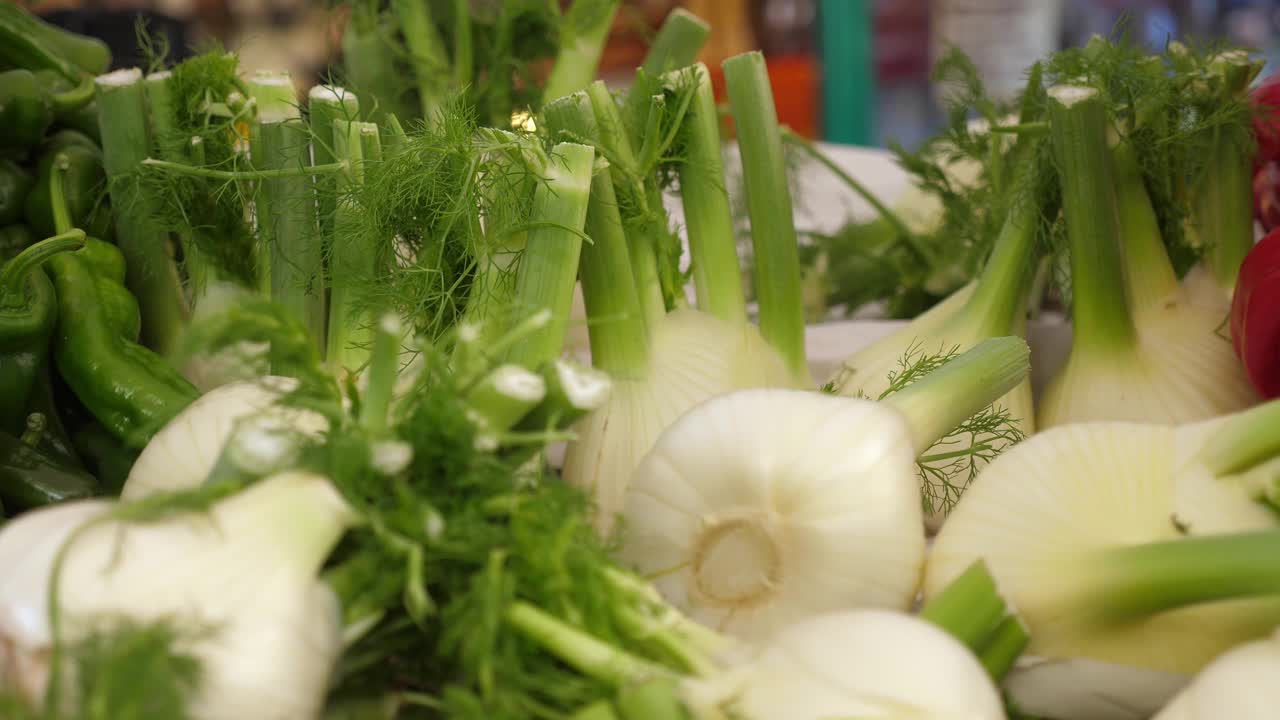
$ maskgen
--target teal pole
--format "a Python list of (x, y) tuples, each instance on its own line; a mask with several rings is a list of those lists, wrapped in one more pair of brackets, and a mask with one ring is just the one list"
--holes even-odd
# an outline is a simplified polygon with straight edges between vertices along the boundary
[(874, 0), (820, 0), (818, 25), (822, 76), (822, 134), (825, 141), (836, 143), (869, 146), (876, 144), (877, 116), (875, 65), (873, 34)]

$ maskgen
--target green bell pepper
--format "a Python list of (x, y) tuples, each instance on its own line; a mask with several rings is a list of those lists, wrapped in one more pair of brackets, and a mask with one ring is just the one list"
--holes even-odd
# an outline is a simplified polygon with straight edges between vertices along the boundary
[(36, 166), (35, 186), (27, 196), (25, 204), (25, 220), (36, 234), (42, 236), (52, 235), (56, 230), (53, 215), (50, 190), (55, 161), (63, 167), (63, 195), (72, 226), (82, 228), (91, 237), (102, 237), (104, 229), (110, 225), (110, 218), (103, 203), (107, 184), (101, 151), (72, 140), (71, 136), (60, 135), (62, 147), (52, 147), (41, 156)]
[(64, 128), (54, 132), (46, 138), (41, 148), (43, 154), (48, 155), (71, 146), (81, 146), (101, 157), (101, 146), (94, 138), (83, 131), (72, 128)]
[[(63, 402), (59, 403), (58, 393), (55, 389), (55, 374), (50, 364), (46, 363), (39, 371), (32, 386), (27, 409), (28, 417), (34, 414), (42, 415), (46, 422), (36, 448), (57, 462), (72, 467), (83, 467), (82, 462), (76, 451), (63, 419), (64, 412), (71, 417), (74, 413), (67, 410), (72, 404), (71, 398), (63, 398)], [(70, 394), (63, 387), (58, 389)]]
[[(55, 286), (58, 321), (53, 343), (54, 359), (62, 379), (94, 418), (129, 447), (142, 448), (159, 428), (198, 397), (196, 388), (156, 353), (137, 343), (137, 306), (124, 288), (124, 260), (118, 248), (89, 237), (83, 249), (53, 257), (46, 266)], [(67, 169), (62, 157), (69, 149), (60, 152), (51, 173), (50, 194), (56, 226), (65, 229), (71, 227), (63, 196), (63, 178)]]
[(16, 224), (0, 228), (0, 263), (11, 259), (24, 249), (34, 243), (36, 238), (27, 225)]
[(54, 120), (54, 108), (51, 96), (32, 72), (23, 68), (0, 72), (0, 129), (0, 147), (10, 151), (27, 149), (37, 145)]
[(0, 269), (0, 430), (17, 432), (25, 420), (25, 410), (36, 373), (44, 363), (56, 316), (56, 302), (50, 282), (40, 270), (41, 265), (59, 255), (83, 247), (86, 239), (82, 230), (72, 231), (37, 243), (25, 249)]
[(33, 62), (33, 53), (26, 38), (41, 48), (43, 52), (53, 54), (79, 70), (92, 76), (100, 75), (108, 70), (112, 60), (109, 46), (101, 40), (71, 32), (43, 20), (12, 2), (0, 3), (0, 47), (7, 40), (22, 35), (22, 44), (0, 50), (0, 57), (16, 66), (28, 67), (27, 63)]
[(10, 508), (29, 509), (62, 502), (95, 496), (97, 484), (93, 476), (81, 469), (59, 463), (38, 448), (39, 437), (43, 431), (44, 418), (37, 413), (30, 416), (27, 430), (19, 437), (0, 431), (0, 497)]
[(67, 112), (59, 115), (55, 123), (55, 127), (60, 127), (78, 132), (87, 136), (99, 147), (101, 143), (101, 130), (98, 121), (98, 112), (96, 102), (90, 103), (72, 112)]
[(57, 72), (72, 85), (72, 89), (54, 94), (46, 93), (52, 105), (52, 109), (60, 114), (82, 107), (94, 98), (94, 76), (99, 73), (87, 71), (62, 56), (48, 41), (48, 25), (10, 2), (0, 3), (0, 64), (31, 71), (50, 70)]
[(125, 445), (101, 425), (95, 422), (87, 425), (77, 431), (74, 436), (75, 449), (84, 460), (86, 466), (96, 478), (101, 492), (113, 496), (119, 495), (141, 451)]
[(34, 178), (24, 168), (9, 160), (0, 159), (0, 226), (6, 226), (20, 221), (23, 215), (26, 196), (34, 186)]

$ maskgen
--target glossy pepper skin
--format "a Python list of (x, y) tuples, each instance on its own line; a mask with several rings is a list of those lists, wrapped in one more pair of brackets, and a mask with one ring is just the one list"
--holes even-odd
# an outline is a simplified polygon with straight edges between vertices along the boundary
[(71, 89), (60, 92), (53, 92), (41, 86), (43, 96), (51, 103), (51, 109), (59, 115), (72, 112), (92, 101), (94, 94), (94, 72), (88, 71), (61, 55), (60, 40), (47, 30), (50, 26), (11, 2), (0, 3), (0, 64), (28, 71), (52, 70), (69, 82)]
[[(125, 288), (125, 261), (118, 247), (88, 237), (80, 250), (55, 256), (45, 266), (56, 292), (57, 322), (52, 344), (55, 363), (63, 380), (90, 414), (108, 431), (131, 448), (142, 448), (157, 430), (198, 396), (198, 390), (161, 357), (138, 343), (139, 315), (136, 301)], [(70, 147), (57, 154), (49, 186), (53, 214), (57, 228), (67, 231), (71, 226), (64, 199), (63, 182), (67, 167), (64, 158)]]
[(37, 374), (30, 393), (27, 410), (28, 418), (37, 413), (45, 418), (44, 428), (35, 447), (56, 462), (72, 467), (80, 468), (84, 465), (76, 450), (72, 439), (61, 416), (68, 411), (66, 399), (60, 404), (54, 385), (54, 371), (49, 362)]
[[(38, 448), (39, 428), (33, 427), (20, 437), (0, 431), (0, 498), (9, 509), (24, 510), (67, 501), (91, 497), (96, 494), (97, 484), (94, 478), (82, 469), (60, 463)], [(43, 423), (41, 416), (33, 416), (33, 426)]]
[(57, 301), (57, 325), (53, 343), (54, 358), (61, 376), (80, 401), (106, 429), (130, 447), (142, 448), (157, 430), (198, 396), (197, 390), (162, 358), (137, 342), (137, 306), (124, 288), (123, 260), (116, 247), (90, 238), (84, 249), (52, 258), (46, 267), (53, 280)]
[[(32, 50), (32, 45), (63, 60), (68, 65), (92, 76), (104, 73), (110, 66), (112, 58), (109, 47), (101, 40), (71, 32), (44, 21), (13, 2), (0, 3), (0, 58), (15, 66), (30, 67), (30, 63), (40, 63), (39, 53)], [(4, 45), (6, 41), (11, 41), (9, 46)]]
[(25, 412), (34, 379), (45, 361), (56, 318), (56, 301), (51, 283), (40, 270), (41, 265), (58, 256), (82, 247), (86, 239), (82, 231), (74, 230), (29, 246), (0, 269), (0, 431), (19, 432), (25, 423)]
[(19, 222), (23, 217), (26, 197), (34, 185), (34, 177), (25, 169), (16, 163), (6, 159), (0, 159), (0, 227), (6, 226)]
[(37, 146), (54, 120), (54, 106), (50, 95), (39, 79), (30, 70), (16, 69), (0, 73), (0, 129), (0, 148), (12, 152)]
[(58, 133), (50, 140), (57, 140), (40, 157), (36, 165), (35, 185), (25, 199), (24, 215), (27, 225), (39, 236), (53, 235), (56, 230), (51, 203), (51, 184), (54, 171), (60, 170), (63, 196), (72, 226), (82, 228), (90, 237), (102, 237), (102, 232), (110, 223), (110, 218), (102, 204), (107, 182), (101, 152), (94, 146), (85, 144), (86, 137)]

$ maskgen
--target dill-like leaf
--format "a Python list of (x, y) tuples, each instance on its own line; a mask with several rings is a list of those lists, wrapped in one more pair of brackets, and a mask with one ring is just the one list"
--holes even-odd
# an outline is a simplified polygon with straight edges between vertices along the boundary
[[(971, 417), (917, 458), (917, 470), (921, 480), (923, 507), (928, 514), (949, 512), (982, 468), (1001, 453), (1026, 438), (1017, 420), (1011, 417), (1007, 409), (997, 404), (992, 404)], [(960, 347), (942, 348), (932, 354), (924, 353), (918, 341), (913, 343), (898, 361), (898, 369), (888, 372), (889, 387), (875, 399), (881, 400), (906, 387), (958, 356)]]
[(199, 686), (202, 674), (201, 664), (190, 650), (191, 645), (207, 635), (206, 630), (186, 628), (176, 621), (139, 622), (123, 617), (119, 618), (94, 618), (93, 624), (67, 652), (67, 657), (74, 667), (77, 713), (73, 716), (79, 720), (184, 720), (190, 717), (188, 701)]
[[(172, 135), (156, 139), (160, 148), (179, 148), (180, 156), (169, 159), (204, 168), (235, 171), (248, 167), (242, 148), (242, 131), (252, 114), (252, 107), (243, 102), (243, 85), (238, 76), (238, 57), (214, 47), (173, 67), (169, 85), (173, 102)], [(143, 166), (140, 181), (146, 194), (158, 200), (154, 204), (161, 226), (175, 229), (194, 243), (203, 261), (215, 269), (221, 278), (250, 288), (254, 281), (255, 236), (249, 222), (247, 208), (252, 199), (250, 184), (159, 171)], [(192, 151), (191, 139), (200, 138), (198, 155)]]

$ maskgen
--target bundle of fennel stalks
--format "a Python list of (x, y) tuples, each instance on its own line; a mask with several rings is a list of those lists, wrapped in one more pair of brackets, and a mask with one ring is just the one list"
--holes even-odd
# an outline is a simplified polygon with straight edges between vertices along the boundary
[[(951, 161), (979, 154), (1000, 202), (966, 208), (990, 248), (975, 278), (896, 335), (852, 356), (834, 379), (811, 378), (805, 356), (800, 253), (779, 128), (762, 55), (748, 52), (722, 64), (750, 219), (752, 288), (760, 310), (749, 318), (722, 155), (722, 128), (707, 68), (693, 62), (707, 27), (685, 12), (672, 14), (627, 92), (617, 96), (587, 74), (536, 106), (536, 130), (477, 124), (474, 97), (420, 80), (421, 117), (398, 117), (372, 95), (333, 85), (314, 87), (300, 105), (285, 75), (237, 76), (233, 55), (202, 55), (162, 73), (112, 75), (108, 87), (133, 89), (151, 118), (139, 135), (150, 156), (110, 188), (127, 186), (174, 246), (192, 316), (166, 354), (204, 393), (157, 431), (135, 460), (120, 497), (65, 503), (17, 515), (0, 530), (0, 709), (12, 718), (787, 718), (1065, 718), (1188, 716), (1250, 660), (1280, 620), (1276, 491), (1280, 404), (1256, 405), (1226, 340), (1216, 335), (1246, 238), (1227, 184), (1250, 159), (1245, 89), (1256, 70), (1243, 53), (1198, 54), (1176, 46), (1159, 57), (1100, 40), (1032, 67), (1014, 120), (992, 122), (982, 143), (951, 133)], [(1071, 358), (1036, 410), (1027, 383), (1026, 311), (1039, 267), (1065, 274), (1075, 334)], [(586, 304), (593, 368), (563, 358), (576, 283)], [(662, 206), (666, 192), (679, 192), (691, 262)], [(401, 23), (449, 3), (391, 3)], [(547, 472), (545, 448), (569, 440), (563, 473)], [(942, 527), (926, 555), (926, 526)], [(454, 20), (475, 10), (455, 2)]]

